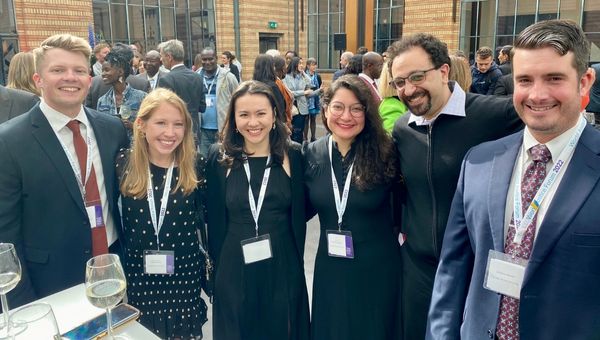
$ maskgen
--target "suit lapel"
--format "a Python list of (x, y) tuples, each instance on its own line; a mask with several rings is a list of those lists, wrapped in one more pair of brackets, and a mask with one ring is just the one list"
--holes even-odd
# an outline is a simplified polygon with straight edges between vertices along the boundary
[(101, 145), (108, 145), (113, 142), (108, 139), (110, 138), (103, 133), (107, 131), (107, 127), (104, 123), (104, 121), (97, 118), (98, 113), (85, 109), (85, 112), (92, 127), (96, 141), (96, 145), (102, 162), (102, 169), (104, 180), (105, 190), (107, 197), (107, 201), (112, 210), (113, 189), (111, 185), (114, 181), (114, 165), (115, 159), (113, 159), (112, 154), (109, 147), (101, 147)]
[(528, 268), (525, 275), (524, 285), (533, 274), (568, 228), (600, 178), (600, 141), (595, 133), (594, 128), (588, 125), (584, 131), (575, 150), (561, 182), (548, 209), (535, 240)]
[(488, 205), (490, 220), (490, 226), (493, 239), (494, 249), (498, 251), (504, 251), (504, 232), (506, 200), (515, 162), (518, 154), (519, 148), (522, 143), (523, 132), (513, 135), (504, 140), (504, 148), (497, 151), (494, 157), (490, 175)]
[(39, 144), (42, 150), (48, 155), (48, 159), (52, 162), (63, 180), (68, 191), (77, 205), (85, 215), (86, 214), (82, 195), (72, 168), (62, 146), (52, 128), (37, 105), (31, 112), (32, 134)]

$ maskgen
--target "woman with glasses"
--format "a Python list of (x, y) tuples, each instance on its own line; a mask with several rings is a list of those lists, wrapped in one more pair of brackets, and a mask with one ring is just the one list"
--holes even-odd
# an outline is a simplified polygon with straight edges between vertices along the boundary
[(334, 340), (363, 339), (382, 340), (399, 338), (400, 302), (400, 249), (394, 230), (393, 212), (391, 199), (393, 187), (398, 187), (399, 176), (397, 170), (395, 149), (392, 140), (383, 128), (376, 104), (367, 85), (355, 75), (345, 75), (336, 80), (323, 96), (323, 120), (329, 134), (306, 146), (305, 151), (306, 168), (305, 179), (311, 206), (319, 216), (321, 232), (314, 273), (312, 309), (311, 338)]

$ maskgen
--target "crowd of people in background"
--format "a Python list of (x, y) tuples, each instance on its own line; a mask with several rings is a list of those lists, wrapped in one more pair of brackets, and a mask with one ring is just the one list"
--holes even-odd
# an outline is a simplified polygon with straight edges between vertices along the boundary
[[(207, 302), (200, 297), (202, 288), (211, 296), (213, 339), (328, 339), (592, 339), (600, 333), (600, 294), (597, 288), (600, 218), (594, 213), (600, 203), (600, 133), (591, 126), (600, 120), (600, 63), (587, 68), (591, 49), (580, 27), (568, 20), (550, 20), (532, 24), (513, 43), (496, 50), (481, 45), (470, 61), (462, 51), (450, 51), (438, 37), (424, 33), (405, 36), (380, 53), (363, 48), (342, 53), (332, 80), (319, 71), (317, 60), (292, 51), (269, 50), (252, 60), (252, 75), (231, 52), (204, 47), (189, 69), (184, 63), (185, 51), (181, 40), (168, 40), (145, 51), (141, 44), (99, 43), (91, 48), (86, 40), (67, 34), (50, 36), (35, 51), (16, 53), (9, 68), (7, 87), (0, 88), (0, 242), (14, 242), (23, 267), (22, 281), (8, 296), (15, 307), (81, 283), (88, 258), (108, 252), (120, 254), (127, 278), (127, 301), (141, 311), (140, 322), (162, 339), (202, 339), (202, 326), (207, 320)], [(320, 230), (310, 305), (303, 266), (307, 221), (318, 215)], [(214, 282), (206, 283), (207, 253), (214, 259)], [(161, 257), (166, 265), (152, 265), (149, 256)], [(327, 132), (317, 135), (317, 117)]]

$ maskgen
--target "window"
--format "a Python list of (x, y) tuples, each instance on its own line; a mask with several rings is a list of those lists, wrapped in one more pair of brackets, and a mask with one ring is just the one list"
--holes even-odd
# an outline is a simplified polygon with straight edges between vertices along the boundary
[(387, 48), (391, 44), (402, 37), (402, 28), (404, 16), (404, 1), (378, 0), (375, 12), (375, 18), (374, 39), (375, 51), (382, 54)]
[(322, 68), (337, 69), (340, 55), (340, 51), (334, 50), (333, 37), (334, 33), (344, 33), (345, 29), (344, 11), (345, 5), (345, 0), (309, 0), (308, 5), (308, 54), (306, 57), (313, 57), (317, 58), (318, 65)]

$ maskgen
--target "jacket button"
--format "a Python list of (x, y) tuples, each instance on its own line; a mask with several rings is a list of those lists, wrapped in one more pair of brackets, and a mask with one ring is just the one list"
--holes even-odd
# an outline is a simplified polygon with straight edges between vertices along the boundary
[(487, 332), (488, 332), (488, 335), (490, 339), (493, 339), (494, 337), (494, 333), (493, 331), (489, 329)]
[(85, 249), (84, 252), (84, 254), (89, 255), (91, 252), (91, 250), (89, 249)]

